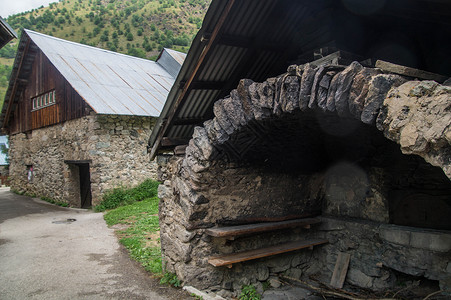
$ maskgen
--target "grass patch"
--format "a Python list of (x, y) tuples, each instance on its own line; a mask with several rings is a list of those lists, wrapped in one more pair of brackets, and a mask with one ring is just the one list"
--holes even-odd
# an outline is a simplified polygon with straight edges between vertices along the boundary
[(116, 208), (122, 206), (131, 204), (149, 198), (157, 196), (157, 190), (159, 183), (151, 179), (145, 181), (139, 185), (133, 188), (128, 188), (122, 187), (116, 188), (105, 193), (102, 200), (100, 204), (94, 207), (94, 210), (98, 212)]
[(181, 283), (176, 274), (167, 272), (162, 277), (160, 281), (160, 284), (166, 284), (171, 285), (175, 287), (180, 287), (181, 285)]
[[(127, 224), (127, 229), (116, 231), (121, 243), (127, 248), (132, 258), (140, 263), (148, 271), (161, 277), (162, 273), (161, 250), (159, 235), (158, 205), (159, 200), (156, 194), (158, 182), (149, 180), (135, 188), (129, 189), (119, 188), (121, 189), (115, 189), (116, 197), (123, 197), (123, 195), (134, 195), (134, 200), (120, 200), (121, 206), (106, 212), (104, 216), (106, 223), (110, 226), (118, 224)], [(141, 199), (142, 195), (154, 195), (152, 196)], [(130, 204), (125, 204), (129, 201), (133, 202)]]
[[(42, 196), (40, 199), (50, 203), (56, 205), (63, 207), (67, 207), (69, 206), (68, 203), (62, 202), (52, 199), (48, 197)], [(36, 197), (31, 195), (30, 195), (30, 197)]]

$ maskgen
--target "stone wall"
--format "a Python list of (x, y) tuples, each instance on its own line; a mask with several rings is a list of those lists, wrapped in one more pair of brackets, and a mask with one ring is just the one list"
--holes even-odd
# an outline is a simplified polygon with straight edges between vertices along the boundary
[[(293, 277), (315, 274), (330, 278), (338, 251), (349, 251), (352, 257), (347, 283), (378, 290), (393, 286), (395, 270), (440, 281), (445, 288), (449, 285), (449, 233), (399, 227), (387, 223), (410, 222), (409, 218), (393, 214), (392, 207), (440, 220), (423, 226), (417, 215), (413, 226), (438, 228), (445, 221), (446, 230), (450, 225), (446, 216), (450, 208), (450, 127), (449, 100), (451, 88), (426, 81), (411, 81), (403, 77), (353, 63), (348, 67), (328, 65), (317, 67), (307, 65), (290, 67), (287, 74), (258, 83), (246, 79), (227, 97), (216, 102), (214, 106), (215, 117), (196, 128), (183, 157), (159, 157), (159, 178), (164, 183), (159, 187), (161, 240), (165, 270), (176, 273), (186, 284), (216, 290), (227, 296), (235, 295), (242, 285), (252, 283), (260, 285), (267, 280), (275, 281), (275, 276), (285, 273)], [(207, 236), (204, 231), (208, 227), (268, 220), (315, 212), (320, 207), (325, 218), (322, 226), (311, 231), (297, 230), (263, 234), (230, 241)], [(327, 237), (331, 244), (308, 251), (299, 251), (235, 265), (230, 269), (216, 268), (208, 264), (208, 256), (242, 251), (310, 237)], [(433, 197), (439, 205), (431, 211), (416, 204)], [(398, 233), (409, 238), (402, 241), (392, 239)], [(427, 245), (428, 241), (437, 240), (440, 249)], [(414, 243), (418, 236), (423, 236), (423, 242)], [(439, 118), (446, 121), (433, 124), (433, 120)], [(426, 129), (437, 128), (433, 134)]]
[[(52, 126), (35, 130), (30, 133), (22, 133), (10, 136), (10, 177), (12, 189), (41, 197), (44, 196), (76, 206), (80, 206), (78, 175), (78, 166), (64, 163), (65, 160), (77, 161), (82, 160), (89, 160), (91, 181), (92, 199), (93, 206), (100, 202), (104, 192), (115, 187), (136, 185), (148, 178), (156, 178), (156, 164), (150, 162), (147, 153), (146, 144), (154, 123), (153, 119), (149, 117), (117, 116), (111, 115), (97, 115), (93, 113), (91, 115)], [(30, 182), (27, 177), (28, 168), (33, 167), (33, 177)]]

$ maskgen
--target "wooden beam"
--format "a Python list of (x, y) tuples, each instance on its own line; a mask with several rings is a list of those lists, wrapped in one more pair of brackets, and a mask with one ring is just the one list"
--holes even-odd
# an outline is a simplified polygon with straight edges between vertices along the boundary
[(346, 276), (350, 260), (350, 254), (346, 253), (339, 252), (330, 284), (332, 287), (341, 289), (343, 286)]
[(375, 66), (385, 71), (397, 74), (415, 78), (426, 80), (433, 80), (439, 83), (441, 83), (448, 79), (448, 77), (430, 72), (421, 70), (392, 63), (381, 60), (377, 60)]
[(195, 67), (188, 80), (173, 106), (171, 108), (167, 121), (159, 132), (151, 151), (150, 156), (151, 159), (154, 159), (161, 141), (167, 129), (172, 122), (175, 114), (178, 110), (183, 101), (185, 100), (189, 90), (191, 84), (197, 76), (200, 69), (203, 64), (206, 57), (215, 42), (215, 40), (219, 33), (225, 21), (235, 2), (235, 0), (229, 0), (219, 20), (214, 29), (206, 47), (203, 50), (198, 59)]
[(232, 264), (256, 259), (270, 256), (302, 249), (323, 244), (328, 243), (328, 240), (322, 239), (315, 239), (313, 240), (308, 240), (292, 242), (259, 249), (252, 250), (236, 253), (218, 256), (211, 257), (207, 260), (210, 264), (216, 267), (221, 266), (231, 266)]
[(173, 147), (181, 145), (185, 145), (188, 144), (189, 140), (190, 139), (182, 138), (176, 138), (178, 137), (172, 138), (164, 137), (161, 142), (161, 146), (166, 147)]
[(84, 164), (88, 164), (92, 163), (92, 160), (64, 160), (64, 163), (69, 164), (79, 165)]
[(2, 127), (5, 128), (10, 115), (14, 100), (16, 92), (17, 89), (19, 84), (18, 80), (20, 71), (22, 67), (23, 62), (31, 42), (32, 41), (28, 38), (27, 42), (24, 48), (22, 58), (21, 56), (16, 75), (14, 79), (14, 84), (12, 90), (11, 95), (8, 102), (8, 105), (4, 120), (3, 121)]
[(268, 222), (252, 224), (241, 225), (225, 227), (210, 228), (205, 231), (208, 235), (215, 237), (234, 237), (242, 235), (259, 233), (283, 229), (299, 227), (308, 228), (313, 224), (317, 224), (321, 222), (319, 218), (306, 218), (304, 219), (299, 219), (277, 222)]
[(201, 124), (207, 120), (208, 119), (200, 118), (178, 118), (173, 121), (173, 125), (196, 125)]
[(186, 152), (186, 149), (188, 145), (178, 145), (180, 146), (176, 146), (174, 150), (174, 154), (177, 156), (184, 156)]

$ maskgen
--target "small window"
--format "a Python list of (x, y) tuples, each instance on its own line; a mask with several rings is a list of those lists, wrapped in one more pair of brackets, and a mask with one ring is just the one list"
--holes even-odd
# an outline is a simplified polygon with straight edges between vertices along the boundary
[(45, 95), (45, 105), (48, 105), (49, 103), (48, 99), (49, 101), (49, 97), (48, 93), (46, 94)]

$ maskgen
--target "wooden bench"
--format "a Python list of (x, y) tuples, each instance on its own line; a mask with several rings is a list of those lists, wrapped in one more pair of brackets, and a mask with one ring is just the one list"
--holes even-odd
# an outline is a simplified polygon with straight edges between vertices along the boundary
[(312, 240), (308, 240), (292, 242), (284, 244), (263, 248), (252, 250), (236, 253), (224, 255), (211, 257), (207, 260), (210, 264), (216, 267), (221, 266), (226, 266), (231, 268), (234, 263), (236, 263), (256, 259), (270, 256), (297, 250), (308, 248), (312, 249), (313, 246), (324, 244), (329, 241), (325, 239), (316, 239)]
[(225, 227), (210, 228), (205, 231), (208, 235), (215, 237), (219, 237), (232, 238), (243, 235), (260, 233), (265, 232), (283, 229), (299, 227), (309, 229), (311, 225), (320, 223), (322, 221), (318, 218), (305, 218), (301, 219), (297, 219), (284, 221), (274, 222), (268, 222), (252, 224), (241, 225)]
[[(288, 252), (308, 248), (313, 249), (314, 246), (329, 242), (324, 239), (313, 239), (311, 240), (307, 240), (291, 242), (263, 248), (223, 255), (210, 257), (207, 261), (214, 266), (226, 266), (230, 268), (236, 263), (261, 258)], [(206, 230), (207, 234), (214, 237), (225, 238), (233, 240), (234, 238), (239, 236), (256, 234), (266, 232), (297, 227), (309, 229), (313, 224), (317, 224), (322, 221), (318, 218), (304, 218), (302, 219), (298, 219), (275, 222), (269, 222), (223, 227), (211, 228)]]

